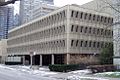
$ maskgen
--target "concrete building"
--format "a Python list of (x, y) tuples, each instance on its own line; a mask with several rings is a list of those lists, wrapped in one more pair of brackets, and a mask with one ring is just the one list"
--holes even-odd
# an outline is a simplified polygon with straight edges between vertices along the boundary
[(0, 39), (7, 39), (8, 33), (9, 28), (13, 26), (13, 22), (14, 8), (11, 6), (3, 6), (5, 7), (0, 7)]
[(71, 64), (75, 62), (77, 63), (77, 58), (81, 59), (82, 60), (78, 60), (82, 62), (89, 61), (92, 55), (93, 56), (98, 57), (95, 55), (99, 55), (101, 50), (103, 47), (107, 47), (112, 41), (112, 29), (111, 25), (113, 21), (113, 18), (109, 15), (104, 13), (100, 13), (96, 11), (83, 8), (77, 5), (67, 5), (48, 14), (44, 16), (27, 23), (9, 31), (9, 38), (7, 42), (8, 46), (7, 50), (8, 54), (7, 55), (10, 59), (11, 55), (14, 57), (18, 56), (21, 57), (22, 62), (29, 62), (30, 64), (30, 53), (31, 53), (35, 52), (36, 54), (33, 60), (33, 64), (39, 65), (58, 64)]
[(104, 13), (108, 14), (112, 16), (113, 15), (113, 11), (110, 7), (108, 3), (112, 4), (112, 1), (114, 0), (94, 0), (92, 1), (87, 3), (80, 6), (88, 9), (91, 9), (101, 13), (101, 12)]
[(0, 63), (4, 63), (5, 62), (5, 58), (7, 53), (7, 39), (4, 39), (0, 40)]
[[(33, 17), (34, 14), (35, 16), (34, 11), (37, 7), (41, 5), (42, 7), (44, 2), (44, 6), (45, 5), (49, 6), (47, 7), (48, 9), (50, 5), (53, 5), (54, 4), (53, 0), (21, 0), (20, 3), (20, 24), (26, 23), (32, 20), (33, 20), (34, 15)], [(46, 13), (50, 11), (49, 9), (48, 11), (46, 11), (44, 12), (44, 11), (38, 14), (45, 13), (46, 15)], [(51, 9), (51, 7), (49, 8)], [(40, 8), (40, 10), (41, 10), (41, 9)]]
[[(120, 65), (120, 11), (119, 13), (120, 9), (120, 5), (119, 7), (120, 1), (118, 0), (112, 0), (114, 5), (115, 5), (114, 8), (117, 9), (112, 11), (114, 11), (113, 16), (114, 14), (114, 23), (113, 27), (114, 37), (113, 35), (114, 41), (114, 64), (116, 65)], [(115, 10), (119, 10), (117, 11)]]
[(40, 5), (33, 9), (32, 15), (31, 15), (33, 20), (34, 19), (35, 19), (45, 15), (57, 9), (57, 7), (55, 7), (55, 6), (44, 3), (41, 3)]
[[(114, 49), (114, 64), (116, 65), (120, 65), (120, 35), (119, 37), (120, 33), (120, 24), (119, 23), (120, 19), (119, 15), (120, 17), (120, 12), (117, 12), (120, 11), (120, 6), (119, 8), (120, 1), (118, 0), (94, 0), (90, 2), (86, 4), (85, 4), (81, 6), (89, 9), (92, 9), (97, 11), (106, 13), (111, 15), (112, 17), (113, 15), (115, 25), (113, 25), (113, 35)], [(116, 10), (115, 10), (109, 6), (112, 5)], [(118, 11), (116, 11), (117, 9)]]

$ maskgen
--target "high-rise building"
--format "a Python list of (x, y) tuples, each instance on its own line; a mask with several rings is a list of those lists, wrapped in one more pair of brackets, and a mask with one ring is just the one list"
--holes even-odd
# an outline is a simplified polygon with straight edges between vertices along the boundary
[[(35, 9), (43, 3), (49, 5), (53, 5), (54, 4), (53, 0), (21, 0), (20, 3), (20, 24), (22, 24), (30, 21), (33, 20), (33, 16), (31, 15), (35, 15), (33, 13), (34, 9)], [(46, 13), (46, 12), (45, 11), (45, 13)], [(40, 14), (40, 13), (39, 12), (39, 14)]]
[(14, 16), (14, 25), (15, 26), (11, 27), (11, 29), (19, 25), (19, 14), (17, 12)]
[(0, 2), (5, 2), (5, 0), (0, 0)]
[(7, 37), (9, 28), (13, 26), (13, 18), (14, 8), (9, 6), (3, 6), (5, 7), (0, 7), (0, 39), (6, 39)]

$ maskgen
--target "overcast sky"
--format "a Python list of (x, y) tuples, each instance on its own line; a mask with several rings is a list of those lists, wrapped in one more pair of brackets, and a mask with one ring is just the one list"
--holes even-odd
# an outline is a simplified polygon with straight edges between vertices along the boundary
[[(54, 0), (54, 2), (55, 6), (60, 7), (64, 6), (68, 4), (76, 4), (81, 5), (91, 1), (93, 0)], [(15, 13), (18, 13), (19, 11), (19, 2), (17, 1), (14, 6), (15, 6)]]

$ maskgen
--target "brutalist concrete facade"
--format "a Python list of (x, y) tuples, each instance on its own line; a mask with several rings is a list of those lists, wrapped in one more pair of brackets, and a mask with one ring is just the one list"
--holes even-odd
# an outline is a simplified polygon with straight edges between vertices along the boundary
[(9, 38), (7, 42), (8, 46), (7, 50), (8, 54), (7, 53), (8, 57), (13, 57), (20, 56), (23, 63), (27, 61), (28, 62), (30, 61), (30, 57), (29, 56), (31, 52), (35, 52), (36, 54), (33, 60), (34, 64), (39, 65), (58, 64), (71, 64), (75, 62), (78, 63), (76, 59), (79, 55), (79, 59), (80, 58), (82, 62), (85, 62), (84, 58), (86, 57), (89, 62), (89, 60), (91, 57), (92, 56), (99, 55), (103, 47), (107, 47), (112, 41), (113, 33), (111, 25), (113, 21), (113, 19), (110, 15), (103, 13), (96, 12), (96, 11), (83, 8), (77, 5), (67, 5), (51, 13), (47, 14), (47, 15), (20, 26), (14, 29), (9, 31)]

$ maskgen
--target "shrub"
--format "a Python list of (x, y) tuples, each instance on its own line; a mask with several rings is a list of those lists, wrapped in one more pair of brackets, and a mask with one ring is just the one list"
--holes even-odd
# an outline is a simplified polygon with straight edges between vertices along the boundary
[(85, 69), (87, 67), (85, 66), (81, 64), (82, 65), (75, 64), (65, 65), (67, 64), (59, 65), (61, 64), (56, 64), (54, 65), (49, 65), (49, 67), (50, 71), (63, 72), (73, 71), (76, 70), (81, 69)]

